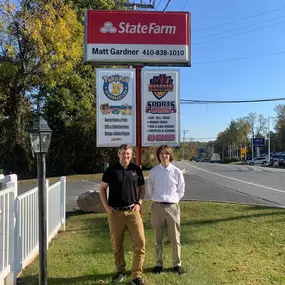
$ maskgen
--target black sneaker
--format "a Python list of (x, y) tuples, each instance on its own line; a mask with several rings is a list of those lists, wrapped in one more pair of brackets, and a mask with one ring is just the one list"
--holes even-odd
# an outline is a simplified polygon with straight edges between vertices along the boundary
[(126, 273), (121, 272), (117, 272), (117, 273), (112, 279), (112, 283), (118, 283), (122, 282), (124, 278), (126, 275)]
[(130, 284), (135, 285), (145, 285), (145, 282), (139, 277), (137, 278), (131, 281), (133, 282)]
[(177, 266), (173, 268), (174, 272), (178, 274), (179, 275), (185, 275), (187, 273), (181, 266)]
[(160, 274), (162, 272), (163, 268), (164, 267), (156, 266), (152, 269), (152, 273), (156, 274)]

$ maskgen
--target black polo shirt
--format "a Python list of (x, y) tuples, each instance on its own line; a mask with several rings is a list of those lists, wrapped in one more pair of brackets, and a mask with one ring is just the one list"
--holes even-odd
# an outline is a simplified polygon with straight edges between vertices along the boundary
[(131, 162), (125, 170), (120, 163), (116, 163), (116, 164), (112, 166), (107, 168), (103, 175), (102, 181), (109, 184), (109, 191), (108, 204), (113, 207), (122, 207), (130, 205), (134, 203), (138, 202), (137, 195), (137, 186), (141, 186), (145, 184), (144, 178), (140, 167), (132, 163)]

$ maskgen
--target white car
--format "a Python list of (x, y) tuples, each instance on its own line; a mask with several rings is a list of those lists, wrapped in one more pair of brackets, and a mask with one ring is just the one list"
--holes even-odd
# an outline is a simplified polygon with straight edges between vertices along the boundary
[(267, 165), (269, 163), (269, 159), (266, 157), (255, 157), (255, 158), (251, 160), (247, 160), (247, 164), (250, 165)]

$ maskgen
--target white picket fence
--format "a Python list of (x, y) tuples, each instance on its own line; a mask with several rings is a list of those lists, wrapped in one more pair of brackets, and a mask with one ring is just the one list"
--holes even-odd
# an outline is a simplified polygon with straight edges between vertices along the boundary
[[(17, 176), (15, 174), (4, 177), (4, 182), (7, 188), (0, 192), (0, 285), (8, 284), (6, 280), (11, 273), (13, 274), (13, 281), (9, 283), (16, 285), (16, 278), (19, 274), (38, 254), (39, 236), (38, 197), (38, 189), (37, 187), (21, 195), (17, 196)], [(47, 181), (46, 185), (47, 193), (47, 235), (48, 243), (57, 234), (60, 229), (65, 230), (66, 181), (66, 177), (61, 177), (60, 181), (50, 186)], [(0, 176), (0, 183), (3, 181)]]

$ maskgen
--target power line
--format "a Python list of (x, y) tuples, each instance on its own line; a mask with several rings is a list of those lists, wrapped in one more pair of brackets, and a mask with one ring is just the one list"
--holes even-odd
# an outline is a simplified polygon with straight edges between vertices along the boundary
[(184, 5), (182, 9), (181, 10), (181, 11), (185, 11), (184, 10), (187, 5), (189, 0), (187, 0)]
[(160, 0), (157, 5), (155, 10), (157, 10), (162, 0)]
[(238, 33), (231, 35), (222, 37), (215, 39), (210, 40), (197, 43), (191, 44), (194, 45), (206, 43), (213, 41), (220, 40), (220, 39), (229, 38), (234, 36), (248, 33), (254, 31), (269, 27), (284, 23), (285, 23), (285, 21), (280, 22), (276, 23), (273, 24), (258, 28), (243, 32)]
[(280, 101), (285, 100), (285, 98), (270, 98), (268, 99), (264, 99), (246, 100), (223, 100), (219, 101), (213, 100), (194, 100), (182, 99), (180, 100), (180, 104), (219, 104), (238, 103), (252, 103), (261, 102)]
[(165, 12), (168, 6), (171, 1), (172, 0), (168, 0), (168, 1), (164, 9), (163, 8), (163, 12), (164, 10)]
[(216, 63), (232, 61), (240, 60), (251, 59), (255, 58), (271, 56), (285, 54), (285, 51), (280, 52), (267, 54), (265, 54), (253, 56), (244, 57), (232, 58), (221, 60), (217, 60), (201, 62), (192, 62), (192, 65), (207, 64)]
[(185, 143), (188, 142), (186, 143), (193, 142), (193, 140), (201, 140), (208, 139), (206, 140), (211, 139), (216, 139), (216, 137), (209, 137), (203, 138), (189, 137), (185, 137)]
[(278, 17), (268, 20), (256, 23), (249, 25), (245, 25), (247, 26), (240, 27), (233, 29), (225, 31), (224, 31), (217, 33), (204, 36), (203, 37), (193, 38), (193, 40), (197, 40), (206, 38), (219, 35), (221, 34), (230, 32), (246, 28), (250, 27), (264, 23), (276, 20), (277, 19), (284, 18), (285, 16), (282, 16)]
[(225, 25), (238, 22), (241, 21), (249, 19), (263, 15), (277, 11), (285, 9), (285, 7), (280, 7), (282, 8), (279, 8), (265, 12), (261, 13), (251, 16), (236, 20), (228, 22), (222, 23), (217, 25), (211, 26), (196, 30), (192, 31), (193, 32), (197, 32), (209, 29), (211, 29)]

